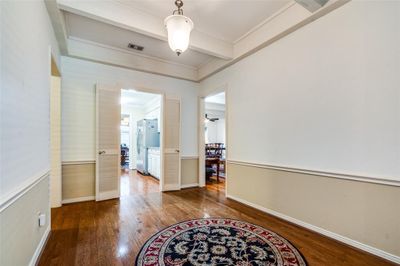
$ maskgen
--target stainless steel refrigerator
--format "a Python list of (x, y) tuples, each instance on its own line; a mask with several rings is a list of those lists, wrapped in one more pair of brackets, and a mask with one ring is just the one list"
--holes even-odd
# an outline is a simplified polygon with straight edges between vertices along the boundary
[(158, 119), (144, 119), (137, 122), (137, 157), (136, 155), (137, 160), (136, 165), (137, 163), (137, 171), (143, 174), (148, 175), (148, 149), (152, 147), (160, 147), (160, 135), (158, 131)]

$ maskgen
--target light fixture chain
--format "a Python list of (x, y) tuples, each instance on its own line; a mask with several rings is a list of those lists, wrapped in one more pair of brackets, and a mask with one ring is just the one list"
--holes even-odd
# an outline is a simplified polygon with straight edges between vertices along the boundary
[(175, 2), (175, 6), (176, 5), (178, 9), (174, 11), (173, 10), (173, 14), (178, 13), (179, 15), (183, 15), (183, 11), (182, 7), (183, 5), (183, 1), (181, 0), (176, 0)]

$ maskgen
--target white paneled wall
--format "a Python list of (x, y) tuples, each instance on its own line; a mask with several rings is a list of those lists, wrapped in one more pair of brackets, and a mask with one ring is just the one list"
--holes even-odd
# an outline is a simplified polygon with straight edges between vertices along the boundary
[(121, 88), (144, 88), (163, 92), (169, 95), (179, 96), (182, 100), (182, 130), (181, 134), (182, 152), (183, 156), (197, 156), (197, 110), (198, 84), (193, 82), (125, 69), (87, 61), (66, 57), (62, 57), (62, 72), (63, 76), (62, 83), (62, 157), (63, 161), (72, 161), (95, 160), (95, 94), (94, 87), (97, 82), (104, 84), (120, 84)]

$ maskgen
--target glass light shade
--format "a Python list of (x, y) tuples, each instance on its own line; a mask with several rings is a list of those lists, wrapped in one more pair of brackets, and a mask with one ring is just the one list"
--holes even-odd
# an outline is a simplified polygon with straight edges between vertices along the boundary
[(188, 48), (191, 30), (193, 29), (193, 23), (190, 18), (182, 15), (172, 15), (167, 17), (164, 21), (164, 23), (168, 33), (168, 42), (171, 49), (179, 55), (185, 51)]

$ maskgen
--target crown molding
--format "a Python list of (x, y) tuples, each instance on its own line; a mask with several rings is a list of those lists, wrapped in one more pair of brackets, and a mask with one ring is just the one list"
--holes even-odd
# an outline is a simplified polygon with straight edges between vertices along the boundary
[(293, 0), (287, 4), (282, 8), (260, 23), (241, 36), (235, 40), (233, 42), (234, 46), (236, 44), (259, 29), (263, 27), (263, 26), (271, 21), (275, 18), (282, 14), (282, 13), (287, 11), (288, 9), (294, 5), (296, 5), (296, 2)]
[(222, 60), (217, 58), (204, 65), (198, 69), (198, 81), (200, 82), (213, 75), (232, 65), (250, 55), (266, 47), (299, 29), (333, 11), (351, 1), (352, 0), (332, 0), (313, 14), (300, 5), (296, 3), (290, 4), (283, 9), (279, 11), (269, 19), (265, 20), (262, 24), (257, 26), (247, 33), (247, 35), (238, 39), (234, 46), (234, 58), (230, 60)]

